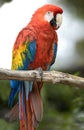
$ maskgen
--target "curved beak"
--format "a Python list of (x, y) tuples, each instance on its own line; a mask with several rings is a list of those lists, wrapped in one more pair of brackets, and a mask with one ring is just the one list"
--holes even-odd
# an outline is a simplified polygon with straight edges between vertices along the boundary
[(51, 26), (55, 27), (57, 29), (61, 26), (62, 22), (62, 14), (58, 13), (50, 22)]
[(56, 15), (56, 27), (57, 29), (61, 26), (62, 22), (62, 14), (57, 13), (59, 14)]

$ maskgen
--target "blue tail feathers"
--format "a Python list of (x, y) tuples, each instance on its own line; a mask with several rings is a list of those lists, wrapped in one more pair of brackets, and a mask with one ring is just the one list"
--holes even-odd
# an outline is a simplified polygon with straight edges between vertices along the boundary
[(16, 95), (19, 91), (19, 89), (20, 81), (16, 80), (12, 80), (10, 81), (11, 91), (9, 97), (8, 105), (11, 107), (12, 107), (13, 102)]
[(25, 84), (26, 96), (26, 100), (28, 100), (29, 91), (30, 93), (32, 91), (33, 81), (28, 81), (30, 82), (26, 81), (25, 80)]
[[(11, 91), (9, 97), (8, 105), (11, 107), (12, 107), (14, 99), (17, 94), (18, 93), (20, 93), (18, 92), (22, 90), (21, 89), (20, 90), (21, 86), (24, 86), (21, 88), (25, 87), (26, 99), (27, 101), (28, 99), (29, 92), (33, 91), (32, 90), (33, 82), (31, 81), (27, 82), (29, 81), (20, 81), (16, 80), (12, 80), (10, 81)], [(24, 98), (24, 97), (23, 96), (23, 98)]]
[[(19, 119), (24, 119), (24, 116), (25, 118), (27, 113), (26, 108), (26, 101), (28, 101), (29, 94), (32, 90), (32, 88), (33, 82), (31, 81), (27, 82), (29, 81), (24, 81), (20, 84), (19, 91)], [(23, 111), (23, 112), (22, 113), (22, 111)], [(22, 114), (23, 113), (25, 114)]]

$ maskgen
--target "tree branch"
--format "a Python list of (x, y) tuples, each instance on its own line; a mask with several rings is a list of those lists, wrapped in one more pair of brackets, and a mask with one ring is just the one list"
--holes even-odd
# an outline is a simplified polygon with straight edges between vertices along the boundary
[(75, 86), (80, 88), (84, 88), (84, 78), (76, 76), (66, 73), (55, 71), (43, 71), (43, 78), (42, 78), (37, 70), (22, 71), (18, 71), (5, 69), (0, 68), (0, 80), (9, 80), (13, 79), (18, 80), (26, 80), (31, 81), (37, 79), (35, 80), (40, 81), (42, 80), (44, 82), (51, 82), (55, 84), (59, 83), (68, 85)]

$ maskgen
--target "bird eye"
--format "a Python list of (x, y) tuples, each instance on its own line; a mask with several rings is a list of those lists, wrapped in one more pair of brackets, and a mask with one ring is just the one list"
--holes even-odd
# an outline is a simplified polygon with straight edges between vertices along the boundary
[(49, 12), (48, 10), (47, 14), (51, 14), (50, 10)]

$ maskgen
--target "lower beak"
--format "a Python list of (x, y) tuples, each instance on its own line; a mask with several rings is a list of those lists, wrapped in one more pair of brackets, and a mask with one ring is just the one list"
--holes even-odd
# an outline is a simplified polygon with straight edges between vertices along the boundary
[(54, 17), (50, 22), (51, 26), (55, 27), (54, 26), (56, 27), (56, 17)]

